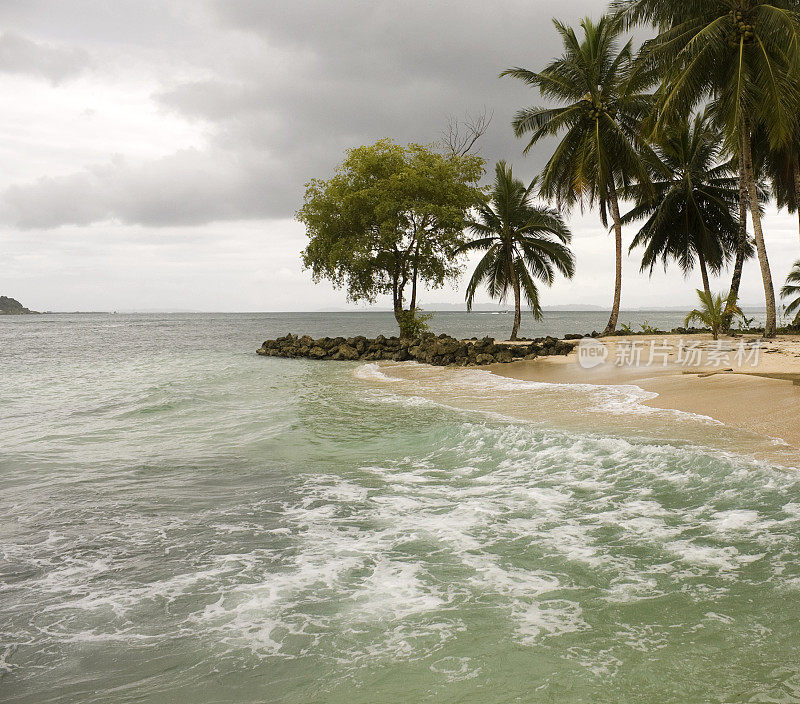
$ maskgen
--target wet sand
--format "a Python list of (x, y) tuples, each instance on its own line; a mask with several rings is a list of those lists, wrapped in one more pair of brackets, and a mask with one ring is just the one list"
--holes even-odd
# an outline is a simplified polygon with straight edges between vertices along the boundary
[[(489, 369), (497, 375), (529, 381), (590, 384), (632, 384), (659, 395), (645, 403), (652, 407), (674, 409), (711, 417), (727, 426), (782, 440), (800, 448), (800, 336), (783, 336), (771, 341), (758, 341), (758, 337), (723, 338), (716, 344), (709, 335), (679, 336), (678, 335), (604, 338), (601, 342), (607, 350), (606, 362), (588, 370), (580, 365), (577, 349), (568, 356), (493, 365)], [(754, 344), (761, 345), (756, 355)]]

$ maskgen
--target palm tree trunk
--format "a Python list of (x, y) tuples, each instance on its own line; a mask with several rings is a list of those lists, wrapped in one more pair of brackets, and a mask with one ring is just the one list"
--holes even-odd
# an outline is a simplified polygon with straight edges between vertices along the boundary
[(711, 293), (708, 274), (706, 262), (704, 257), (702, 253), (698, 253), (699, 264), (701, 272), (703, 287), (706, 294), (710, 297)]
[(510, 340), (515, 341), (517, 338), (519, 329), (521, 322), (521, 292), (520, 283), (514, 265), (513, 251), (511, 247), (507, 245), (506, 250), (507, 254), (510, 278), (511, 278), (515, 302), (515, 314), (512, 332)]
[(800, 161), (798, 157), (795, 157), (794, 164), (794, 174), (795, 196), (795, 206), (797, 211), (799, 222), (800, 220)]
[[(736, 304), (738, 300), (747, 243), (747, 228), (748, 194), (746, 182), (743, 176), (745, 172), (744, 163), (744, 151), (740, 147), (739, 154), (739, 229), (735, 261), (729, 295), (726, 307), (728, 311)], [(730, 333), (733, 316), (730, 312), (726, 312), (723, 328), (723, 332)]]
[(615, 291), (611, 314), (607, 325), (603, 333), (604, 336), (612, 335), (615, 331), (618, 322), (621, 299), (622, 277), (622, 229), (621, 220), (615, 185), (611, 183), (609, 202), (611, 206), (615, 235), (615, 255), (616, 259), (615, 282)]
[(518, 333), (521, 322), (521, 294), (519, 281), (517, 280), (514, 287), (515, 301), (515, 312), (514, 323), (510, 340), (514, 341), (517, 340)]
[(749, 201), (759, 262), (765, 294), (766, 312), (766, 318), (764, 336), (768, 338), (774, 337), (776, 333), (776, 309), (774, 287), (771, 274), (769, 262), (763, 235), (759, 202), (752, 159), (751, 133), (747, 122), (743, 134), (743, 147), (745, 167), (745, 179), (749, 195)]

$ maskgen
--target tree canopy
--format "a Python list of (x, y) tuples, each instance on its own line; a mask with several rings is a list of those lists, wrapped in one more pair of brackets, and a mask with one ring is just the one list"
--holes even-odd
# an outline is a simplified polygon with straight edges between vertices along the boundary
[(602, 223), (607, 226), (609, 209), (614, 223), (616, 264), (614, 301), (605, 333), (610, 335), (616, 328), (620, 307), (622, 283), (622, 226), (619, 210), (618, 194), (637, 182), (646, 189), (649, 177), (644, 158), (650, 148), (640, 132), (640, 123), (652, 109), (652, 97), (649, 91), (657, 76), (644, 66), (636, 66), (631, 41), (624, 44), (620, 22), (605, 15), (597, 23), (586, 17), (580, 24), (581, 33), (557, 21), (553, 21), (564, 45), (564, 53), (538, 72), (520, 68), (507, 69), (500, 74), (514, 77), (537, 89), (544, 99), (558, 103), (557, 107), (537, 106), (518, 111), (512, 124), (518, 137), (531, 134), (526, 152), (547, 137), (559, 137), (559, 141), (540, 178), (540, 195), (556, 203), (560, 210), (568, 210), (576, 204), (599, 205)]
[(659, 31), (658, 36), (642, 45), (642, 64), (660, 69), (663, 79), (657, 94), (656, 127), (687, 119), (691, 110), (704, 103), (721, 127), (732, 151), (741, 155), (740, 176), (745, 183), (764, 289), (767, 314), (764, 337), (775, 336), (776, 316), (774, 288), (763, 232), (757, 185), (760, 175), (754, 166), (752, 137), (757, 130), (763, 130), (772, 149), (782, 149), (790, 143), (797, 127), (800, 90), (797, 79), (800, 62), (800, 17), (797, 0), (614, 0), (612, 6), (628, 26), (649, 22)]
[[(627, 194), (636, 204), (622, 219), (625, 224), (642, 219), (647, 219), (629, 248), (645, 247), (640, 270), (652, 272), (657, 262), (661, 259), (666, 270), (669, 261), (675, 260), (686, 276), (699, 262), (705, 292), (710, 293), (708, 273), (719, 274), (736, 253), (740, 226), (736, 212), (739, 205), (739, 194), (736, 159), (722, 162), (724, 152), (723, 135), (715, 129), (704, 113), (698, 113), (691, 122), (679, 122), (660, 131), (647, 165), (652, 169), (651, 184), (654, 197), (637, 185)], [(752, 248), (746, 247), (745, 256), (752, 256)]]
[(515, 178), (511, 167), (501, 160), (496, 166), (496, 173), (490, 201), (477, 208), (477, 218), (469, 223), (469, 229), (476, 238), (463, 245), (462, 251), (486, 252), (478, 264), (468, 285), (466, 297), (467, 309), (471, 310), (475, 294), (481, 283), (485, 283), (490, 296), (503, 302), (510, 290), (514, 294), (515, 314), (511, 340), (517, 339), (521, 318), (521, 298), (523, 294), (535, 318), (541, 320), (542, 312), (536, 279), (550, 285), (554, 282), (556, 271), (571, 279), (575, 270), (573, 254), (567, 245), (571, 240), (571, 233), (558, 211), (534, 204), (532, 198), (535, 182), (526, 187), (523, 182)]
[[(307, 186), (303, 205), (297, 213), (297, 219), (306, 226), (309, 243), (302, 255), (304, 266), (310, 270), (315, 281), (326, 279), (347, 291), (348, 300), (374, 302), (379, 295), (391, 295), (395, 315), (404, 336), (415, 328), (418, 286), (437, 288), (460, 273), (456, 252), (464, 242), (464, 230), (468, 210), (483, 201), (483, 194), (477, 185), (484, 172), (483, 159), (473, 155), (443, 154), (419, 144), (399, 145), (387, 138), (374, 144), (349, 150), (344, 161), (328, 181), (313, 179)], [(405, 307), (409, 287), (409, 306)]]

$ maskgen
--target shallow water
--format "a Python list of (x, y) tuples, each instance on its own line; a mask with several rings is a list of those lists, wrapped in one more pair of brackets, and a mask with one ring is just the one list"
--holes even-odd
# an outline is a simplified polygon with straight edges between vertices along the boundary
[(773, 464), (749, 456), (765, 439), (741, 437), (705, 419), (641, 408), (636, 389), (569, 388), (498, 379), (484, 371), (258, 358), (253, 352), (264, 338), (301, 328), (317, 335), (381, 331), (348, 328), (354, 321), (234, 316), (45, 316), (0, 321), (3, 429), (0, 512), (0, 700), (14, 702), (646, 702), (799, 702), (800, 687), (800, 477), (789, 461)]

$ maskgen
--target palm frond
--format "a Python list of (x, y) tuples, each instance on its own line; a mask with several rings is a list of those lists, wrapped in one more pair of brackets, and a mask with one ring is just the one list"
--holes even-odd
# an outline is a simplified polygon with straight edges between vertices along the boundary
[(478, 236), (461, 246), (459, 252), (488, 250), (477, 266), (467, 286), (466, 299), (470, 311), (479, 286), (485, 285), (490, 298), (504, 301), (510, 289), (518, 283), (537, 317), (541, 315), (538, 291), (533, 280), (537, 279), (549, 285), (554, 282), (556, 271), (569, 278), (574, 275), (574, 257), (568, 246), (572, 235), (562, 217), (552, 209), (534, 204), (532, 200), (533, 184), (526, 185), (514, 177), (512, 168), (502, 161), (497, 163), (490, 201), (476, 211), (476, 218), (469, 223), (468, 230)]

